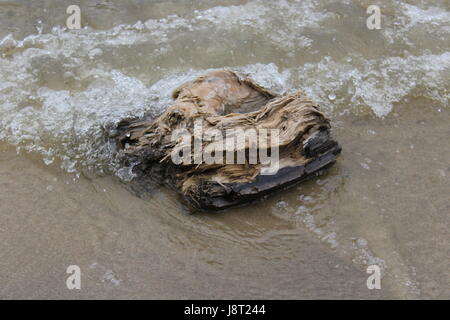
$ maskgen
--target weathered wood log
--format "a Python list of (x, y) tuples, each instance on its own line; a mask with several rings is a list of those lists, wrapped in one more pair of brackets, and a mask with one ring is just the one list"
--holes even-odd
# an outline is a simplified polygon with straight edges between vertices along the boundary
[[(185, 84), (175, 90), (173, 94), (174, 103), (160, 116), (153, 120), (141, 119), (121, 121), (117, 129), (116, 141), (127, 161), (139, 164), (134, 169), (136, 174), (140, 177), (157, 173), (170, 185), (180, 192), (189, 203), (196, 208), (208, 210), (218, 210), (250, 202), (278, 190), (286, 188), (307, 178), (313, 174), (334, 163), (341, 149), (337, 142), (330, 137), (330, 122), (319, 110), (319, 106), (300, 91), (293, 94), (279, 96), (260, 86), (248, 78), (231, 71), (214, 71)], [(256, 163), (252, 156), (252, 151), (277, 151), (276, 165), (279, 171), (273, 170), (274, 163), (263, 162), (260, 152)], [(250, 139), (243, 138), (242, 133), (251, 132), (271, 132), (265, 136), (259, 135), (258, 146), (254, 145)], [(214, 162), (204, 160), (205, 150), (212, 151)], [(240, 156), (241, 162), (228, 163), (225, 154), (235, 160)], [(226, 141), (218, 138), (219, 133), (226, 135)], [(183, 132), (182, 138), (173, 135), (177, 132)], [(197, 131), (196, 126), (202, 127), (201, 136)], [(195, 149), (196, 145), (202, 150), (199, 154)], [(182, 162), (173, 161), (179, 159), (182, 153)]]

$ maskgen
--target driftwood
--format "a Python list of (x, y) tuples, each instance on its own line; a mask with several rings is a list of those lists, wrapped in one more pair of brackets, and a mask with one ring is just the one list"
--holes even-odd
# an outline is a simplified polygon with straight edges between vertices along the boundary
[[(157, 174), (182, 194), (193, 207), (208, 210), (222, 209), (252, 201), (303, 180), (334, 162), (341, 149), (337, 142), (330, 137), (330, 123), (316, 104), (300, 91), (293, 94), (279, 96), (260, 86), (250, 79), (231, 71), (214, 71), (181, 86), (173, 92), (174, 103), (161, 115), (155, 120), (145, 119), (124, 120), (118, 125), (116, 141), (127, 161), (138, 164), (135, 168), (135, 173), (142, 177)], [(260, 139), (258, 147), (244, 139), (244, 144), (228, 144), (217, 138), (217, 133), (226, 133), (227, 138), (241, 139), (242, 132), (250, 129), (258, 132), (262, 129), (267, 129), (271, 132)], [(266, 175), (273, 170), (274, 163), (263, 163), (260, 157), (256, 163), (249, 157), (254, 149), (278, 150), (276, 165), (279, 169), (275, 174)], [(224, 159), (210, 163), (204, 162), (195, 150), (186, 157), (184, 152), (198, 145), (203, 150), (214, 150), (210, 155), (219, 156), (214, 159)], [(240, 153), (242, 162), (225, 163), (225, 155), (230, 155), (236, 160)], [(173, 155), (184, 155), (184, 162), (174, 163)], [(174, 140), (174, 133), (181, 130), (185, 133), (182, 140), (179, 136)], [(196, 133), (196, 125), (201, 125), (203, 136)], [(186, 150), (187, 142), (192, 144)], [(276, 138), (273, 130), (277, 130)]]

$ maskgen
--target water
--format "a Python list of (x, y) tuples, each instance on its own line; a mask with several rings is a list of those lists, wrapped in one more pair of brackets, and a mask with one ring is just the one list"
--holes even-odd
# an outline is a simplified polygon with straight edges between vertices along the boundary
[[(450, 164), (449, 159), (450, 7), (447, 1), (383, 1), (381, 30), (368, 30), (365, 25), (367, 1), (211, 1), (113, 1), (81, 2), (83, 30), (65, 30), (66, 8), (71, 1), (0, 1), (0, 185), (0, 241), (2, 245), (0, 264), (0, 297), (7, 298), (320, 298), (449, 298), (449, 200)], [(115, 148), (107, 138), (109, 129), (126, 116), (159, 115), (170, 102), (171, 89), (211, 69), (224, 67), (244, 72), (268, 88), (280, 93), (301, 88), (317, 101), (333, 121), (334, 135), (344, 148), (337, 165), (323, 175), (252, 206), (215, 214), (188, 214), (174, 193), (161, 186), (141, 199), (129, 191), (130, 170), (117, 162)], [(83, 289), (76, 293), (65, 288), (66, 268), (73, 263), (82, 267)], [(381, 291), (366, 289), (366, 267), (373, 264), (379, 265), (383, 275)]]

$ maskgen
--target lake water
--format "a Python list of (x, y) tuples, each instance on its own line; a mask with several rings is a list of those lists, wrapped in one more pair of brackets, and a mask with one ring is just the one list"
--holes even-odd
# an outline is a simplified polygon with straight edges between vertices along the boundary
[[(366, 27), (367, 7), (376, 1), (341, 1), (313, 0), (297, 1), (229, 0), (79, 1), (83, 30), (66, 30), (66, 9), (73, 1), (0, 1), (0, 298), (199, 298), (295, 298), (450, 299), (450, 108), (450, 3), (446, 1), (381, 1), (381, 30), (370, 30)], [(140, 198), (130, 191), (131, 170), (117, 162), (114, 147), (106, 137), (105, 129), (126, 117), (147, 114), (159, 115), (169, 103), (172, 88), (207, 71), (226, 67), (246, 73), (263, 85), (279, 93), (302, 89), (319, 103), (332, 122), (334, 136), (344, 149), (336, 165), (322, 175), (251, 206), (214, 213), (189, 213), (173, 192), (160, 185)], [(81, 269), (81, 290), (66, 289), (66, 267), (77, 264)], [(366, 285), (369, 265), (378, 265), (382, 271), (381, 290), (369, 290)]]

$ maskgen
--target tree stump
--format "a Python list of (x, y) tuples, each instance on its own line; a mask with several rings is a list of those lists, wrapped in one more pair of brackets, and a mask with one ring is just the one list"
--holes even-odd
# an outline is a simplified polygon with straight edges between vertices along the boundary
[[(119, 122), (115, 137), (118, 147), (128, 162), (135, 163), (134, 172), (141, 177), (156, 175), (178, 191), (191, 206), (205, 210), (219, 210), (254, 201), (278, 190), (286, 188), (306, 179), (315, 173), (334, 163), (341, 149), (338, 143), (330, 137), (330, 122), (320, 110), (319, 106), (300, 91), (280, 96), (260, 86), (250, 79), (233, 71), (223, 70), (210, 72), (177, 88), (173, 93), (174, 103), (156, 119), (129, 119)], [(265, 136), (257, 134), (259, 145), (254, 144), (249, 133), (271, 132)], [(277, 157), (268, 153), (277, 150)], [(251, 157), (256, 150), (257, 157)], [(227, 156), (235, 162), (229, 162)], [(262, 161), (264, 153), (266, 162)], [(267, 162), (268, 158), (275, 161)]]

